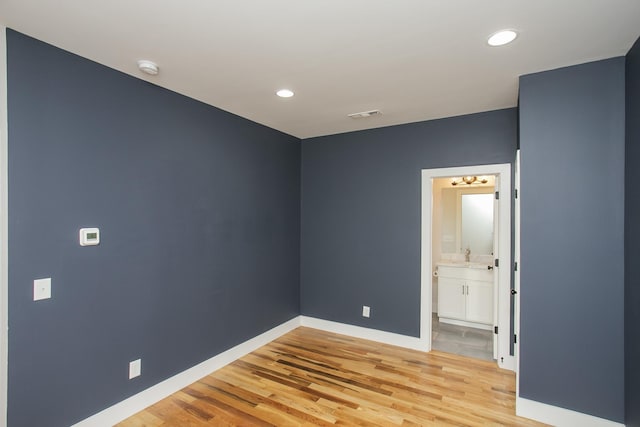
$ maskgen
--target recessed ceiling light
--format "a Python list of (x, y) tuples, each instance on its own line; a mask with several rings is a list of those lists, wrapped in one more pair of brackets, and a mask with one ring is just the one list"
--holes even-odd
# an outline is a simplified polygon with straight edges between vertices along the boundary
[(293, 96), (294, 96), (294, 92), (288, 89), (281, 89), (276, 92), (276, 95), (283, 98), (289, 98)]
[(495, 33), (489, 37), (488, 42), (489, 46), (501, 46), (509, 43), (516, 39), (517, 35), (517, 32), (513, 30), (502, 30)]
[(148, 60), (139, 60), (138, 62), (138, 66), (139, 70), (147, 74), (156, 76), (159, 72), (159, 68), (156, 63), (153, 62)]

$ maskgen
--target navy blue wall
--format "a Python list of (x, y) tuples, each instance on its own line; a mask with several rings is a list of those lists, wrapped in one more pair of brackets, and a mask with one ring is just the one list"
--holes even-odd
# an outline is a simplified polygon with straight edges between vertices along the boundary
[(640, 164), (640, 38), (626, 56), (626, 165), (625, 169), (627, 186), (625, 192), (625, 357), (626, 407), (626, 425), (630, 427), (640, 427), (640, 367), (638, 363), (640, 359), (640, 268), (638, 262), (640, 258), (640, 192), (634, 183), (637, 175), (637, 169)]
[[(517, 112), (514, 108), (478, 114), (303, 140), (302, 151), (301, 311), (304, 315), (413, 336), (419, 336), (420, 315), (421, 169), (514, 162), (517, 138)], [(362, 304), (371, 306), (371, 318), (361, 316)]]
[[(9, 157), (9, 426), (67, 426), (250, 338), (299, 314), (300, 143), (297, 139), (99, 65), (8, 30)], [(32, 280), (52, 276), (52, 299), (32, 302)], [(102, 243), (95, 247), (79, 247), (78, 228), (100, 226)], [(127, 379), (129, 361), (142, 357), (142, 377)]]
[(624, 58), (614, 59), (525, 76), (520, 79), (521, 211), (521, 327), (520, 392), (521, 397), (570, 409), (620, 422), (624, 421), (624, 298), (624, 193), (625, 107)]

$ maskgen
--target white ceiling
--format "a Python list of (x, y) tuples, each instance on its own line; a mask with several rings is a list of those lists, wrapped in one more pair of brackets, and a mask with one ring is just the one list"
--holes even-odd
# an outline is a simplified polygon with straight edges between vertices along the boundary
[[(640, 34), (640, 0), (225, 0), (0, 0), (0, 23), (14, 29), (97, 62), (301, 138), (359, 130), (516, 106), (519, 75), (626, 54)], [(502, 28), (517, 29), (520, 37), (512, 44), (498, 48), (487, 46), (487, 36)], [(136, 61), (145, 58), (160, 64), (160, 74), (154, 78), (138, 72)], [(350, 119), (346, 114), (379, 108), (384, 114), (365, 119)], [(280, 99), (273, 94), (284, 86), (295, 91), (294, 98)]]

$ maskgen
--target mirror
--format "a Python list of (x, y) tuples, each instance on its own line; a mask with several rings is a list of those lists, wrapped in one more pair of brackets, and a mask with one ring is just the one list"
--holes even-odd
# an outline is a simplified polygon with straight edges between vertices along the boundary
[(469, 248), (472, 254), (493, 254), (493, 213), (494, 201), (493, 194), (461, 194), (461, 249), (463, 253), (466, 248)]
[(484, 187), (482, 188), (443, 188), (441, 197), (442, 205), (442, 226), (441, 253), (463, 253), (467, 247), (471, 250), (471, 254), (478, 255), (493, 255), (493, 212), (494, 204), (492, 187)]

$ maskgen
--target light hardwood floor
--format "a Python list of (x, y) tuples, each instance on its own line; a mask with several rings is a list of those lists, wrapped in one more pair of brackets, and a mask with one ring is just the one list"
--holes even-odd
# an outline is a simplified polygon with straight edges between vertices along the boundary
[(234, 362), (120, 423), (118, 427), (145, 426), (301, 426), (363, 425), (370, 426), (477, 426), (481, 425), (538, 426), (543, 424), (515, 416), (515, 378), (513, 373), (500, 369), (493, 363), (435, 351), (428, 354), (383, 344), (301, 327)]

